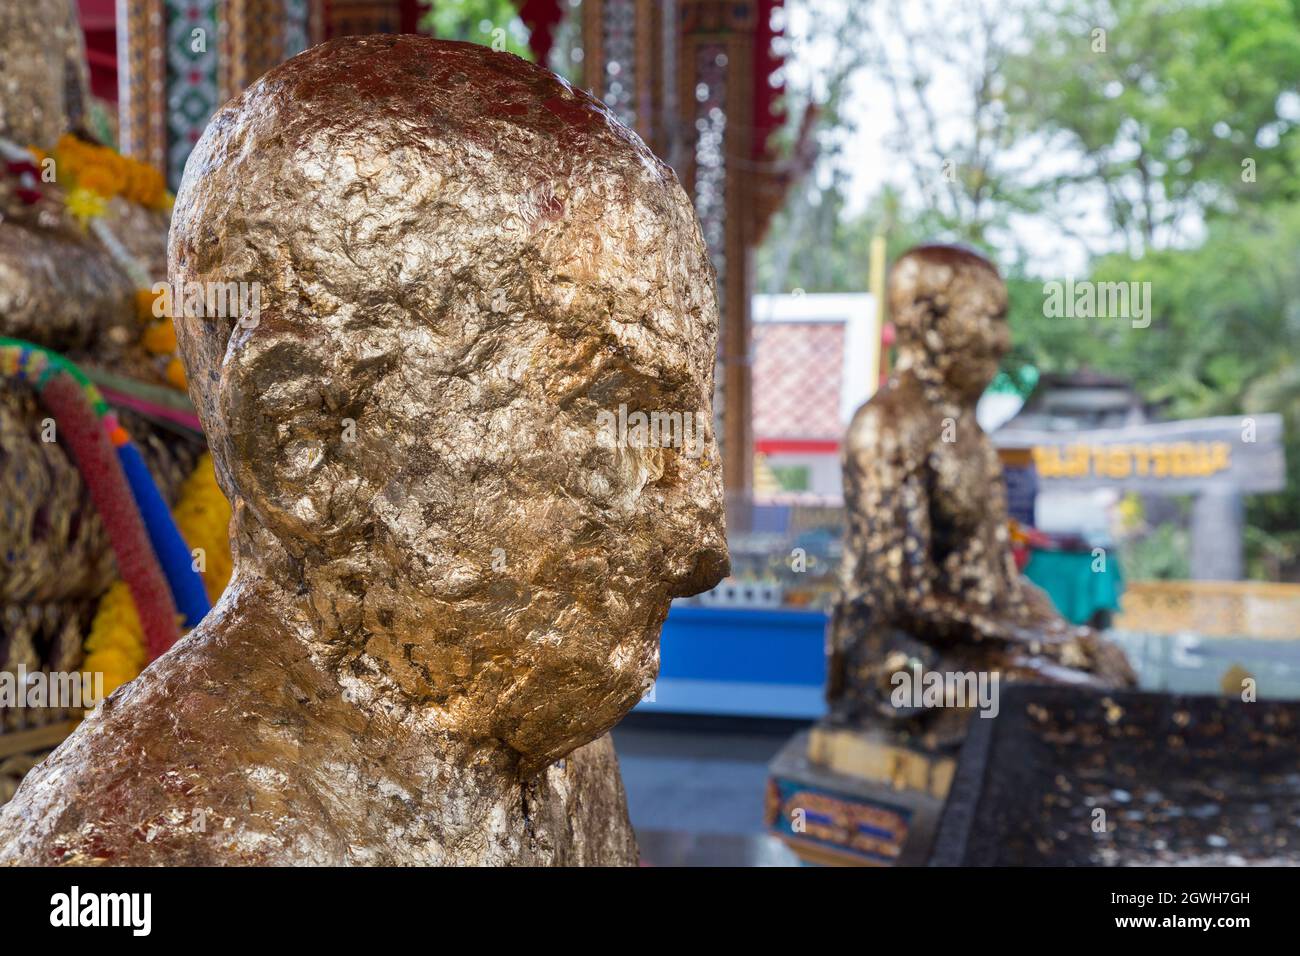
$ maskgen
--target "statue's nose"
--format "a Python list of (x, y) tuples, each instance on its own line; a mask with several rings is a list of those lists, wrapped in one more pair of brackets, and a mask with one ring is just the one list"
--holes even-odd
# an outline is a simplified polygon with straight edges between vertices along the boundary
[(696, 552), (693, 565), (687, 573), (673, 581), (670, 590), (671, 597), (686, 597), (709, 590), (721, 581), (730, 571), (729, 553), (724, 542), (720, 537), (716, 543), (705, 546)]

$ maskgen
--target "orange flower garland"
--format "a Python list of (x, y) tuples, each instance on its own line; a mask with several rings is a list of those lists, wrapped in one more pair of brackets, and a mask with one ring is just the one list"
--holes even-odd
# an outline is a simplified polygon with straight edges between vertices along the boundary
[[(86, 141), (66, 132), (59, 140), (51, 155), (33, 146), (29, 150), (39, 167), (49, 158), (55, 162), (56, 178), (66, 186), (65, 203), (68, 211), (84, 224), (106, 213), (108, 201), (118, 196), (151, 209), (168, 210), (175, 199), (168, 191), (162, 174), (152, 166), (121, 155), (113, 149)], [(136, 295), (136, 314), (145, 328), (141, 343), (151, 354), (168, 358), (163, 375), (169, 385), (183, 392), (187, 384), (183, 366), (176, 354), (175, 333), (170, 316), (158, 317), (155, 311), (157, 295), (150, 289), (138, 289)]]
[(111, 148), (84, 141), (66, 132), (59, 140), (51, 155), (35, 148), (30, 149), (40, 166), (46, 158), (54, 158), (56, 177), (70, 176), (69, 193), (83, 189), (107, 201), (118, 195), (151, 209), (169, 209), (173, 201), (161, 172), (148, 164), (123, 156)]

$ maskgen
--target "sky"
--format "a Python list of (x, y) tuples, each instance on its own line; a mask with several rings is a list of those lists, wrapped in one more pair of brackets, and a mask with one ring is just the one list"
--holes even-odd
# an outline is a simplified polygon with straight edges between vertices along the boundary
[[(854, 125), (844, 152), (843, 167), (850, 175), (849, 194), (852, 212), (860, 211), (885, 183), (914, 198), (922, 186), (912, 176), (912, 164), (902, 161), (887, 145), (899, 129), (890, 89), (873, 67), (859, 69), (852, 82), (852, 94), (845, 112)], [(1113, 245), (1101, 195), (1083, 196), (1070, 224), (1079, 234), (1089, 237), (1088, 243), (1065, 234), (1041, 217), (1020, 216), (1011, 223), (1016, 238), (1029, 254), (1028, 271), (1045, 276), (1082, 276), (1086, 271), (1089, 243), (1100, 252)], [(785, 68), (789, 85), (824, 94), (825, 65), (833, 59), (838, 38), (817, 30), (821, 17), (838, 18), (842, 5), (863, 0), (788, 0), (784, 27), (792, 49)], [(905, 46), (890, 25), (891, 7), (895, 6), (908, 23), (959, 22), (964, 8), (982, 0), (875, 0), (871, 14), (873, 34), (884, 39), (886, 53), (892, 58), (902, 57)], [(930, 51), (924, 63), (933, 80), (929, 97), (937, 116), (956, 127), (969, 112), (971, 99), (958, 81), (962, 73)], [(1078, 155), (1057, 144), (1050, 150), (1035, 149), (1005, 155), (1004, 160), (1011, 166), (1049, 162), (1064, 169), (1078, 162)], [(1013, 24), (1013, 18), (1003, 18), (1003, 24)]]

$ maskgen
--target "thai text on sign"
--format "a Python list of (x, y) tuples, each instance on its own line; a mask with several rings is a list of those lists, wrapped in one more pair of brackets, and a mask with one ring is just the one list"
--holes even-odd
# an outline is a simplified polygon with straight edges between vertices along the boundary
[(1083, 443), (1064, 445), (1038, 445), (1033, 448), (1033, 458), (1039, 476), (1043, 478), (1127, 478), (1131, 477), (1174, 478), (1206, 477), (1231, 469), (1231, 445), (1224, 441), (1171, 442), (1143, 442), (1100, 445)]

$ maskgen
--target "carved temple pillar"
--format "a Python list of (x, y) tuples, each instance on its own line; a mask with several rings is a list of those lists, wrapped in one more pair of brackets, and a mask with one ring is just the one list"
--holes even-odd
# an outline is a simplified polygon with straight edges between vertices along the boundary
[(307, 47), (320, 30), (311, 24), (319, 20), (322, 0), (118, 0), (116, 19), (120, 151), (162, 169), (172, 189), (177, 187), (188, 155), (219, 105), (277, 62)]
[(722, 325), (720, 334), (715, 414), (727, 488), (732, 497), (747, 498), (752, 487), (751, 316), (752, 254), (772, 204), (767, 198), (767, 134), (772, 130), (771, 96), (756, 95), (776, 62), (770, 51), (770, 15), (780, 0), (665, 0), (583, 0), (584, 84), (642, 136), (661, 158), (674, 167), (695, 204), (717, 272)]
[[(165, 0), (117, 0), (117, 41), (119, 124), (119, 143), (121, 152), (166, 170), (167, 118), (165, 107), (167, 98), (166, 25), (167, 5)], [(196, 7), (212, 7), (216, 0), (197, 0)]]
[(116, 19), (120, 149), (165, 171), (170, 186), (175, 190), (190, 152), (215, 110), (275, 65), (330, 37), (364, 33), (414, 32), (428, 4), (415, 0), (117, 0)]
[(325, 38), (382, 33), (416, 32), (412, 18), (416, 13), (416, 8), (422, 5), (402, 0), (325, 0)]
[(244, 89), (269, 69), (324, 39), (326, 35), (325, 0), (218, 0), (221, 38), (220, 59), (222, 100), (228, 99)]
[(222, 41), (221, 57), (223, 99), (234, 96), (271, 68), (322, 40), (351, 35), (410, 33), (419, 32), (418, 23), (430, 6), (423, 0), (219, 0)]
[(679, 141), (676, 102), (677, 17), (680, 0), (584, 0), (582, 34), (583, 58), (583, 85), (610, 107), (624, 124), (634, 129), (661, 159), (675, 166)]
[(677, 171), (695, 203), (717, 272), (722, 325), (719, 338), (718, 401), (721, 407), (720, 438), (726, 487), (731, 498), (747, 498), (752, 488), (753, 464), (751, 350), (752, 253), (757, 234), (753, 191), (756, 183), (746, 168), (753, 152), (754, 42), (760, 3), (733, 3), (714, 0), (680, 0), (679, 119), (687, 144)]

